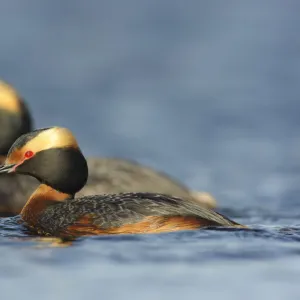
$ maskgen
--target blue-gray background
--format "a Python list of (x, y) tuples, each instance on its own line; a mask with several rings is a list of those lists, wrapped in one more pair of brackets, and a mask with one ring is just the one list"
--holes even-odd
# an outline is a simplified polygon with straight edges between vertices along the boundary
[[(178, 1), (174, 0), (124, 1), (74, 0), (56, 1), (2, 0), (0, 12), (0, 76), (15, 86), (28, 102), (34, 116), (36, 126), (63, 125), (74, 131), (86, 155), (118, 156), (134, 159), (172, 174), (192, 188), (210, 191), (215, 195), (222, 207), (234, 216), (240, 216), (248, 224), (283, 227), (297, 224), (299, 215), (300, 148), (299, 95), (300, 62), (299, 15), (300, 3), (296, 1)], [(2, 295), (29, 298), (29, 294), (46, 299), (82, 299), (86, 297), (109, 299), (180, 299), (184, 297), (238, 299), (298, 299), (300, 266), (298, 242), (222, 233), (199, 233), (194, 236), (149, 237), (124, 240), (88, 240), (68, 250), (33, 250), (21, 243), (14, 244), (4, 239), (1, 247), (0, 267)]]

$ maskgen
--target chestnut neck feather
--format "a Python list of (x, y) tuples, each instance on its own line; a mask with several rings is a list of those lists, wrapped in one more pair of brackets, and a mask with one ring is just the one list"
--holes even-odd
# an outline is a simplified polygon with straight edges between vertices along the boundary
[(67, 199), (74, 198), (74, 195), (72, 195), (60, 192), (45, 184), (41, 184), (31, 196), (23, 208), (21, 212), (21, 216), (23, 220), (30, 224), (34, 226), (37, 222), (39, 215), (50, 205), (52, 205), (58, 202), (61, 202)]

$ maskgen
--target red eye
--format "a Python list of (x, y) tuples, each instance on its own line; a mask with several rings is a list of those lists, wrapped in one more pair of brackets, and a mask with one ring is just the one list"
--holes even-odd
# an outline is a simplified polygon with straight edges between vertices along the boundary
[(35, 154), (33, 152), (29, 150), (29, 152), (28, 150), (25, 154), (25, 158), (30, 158)]

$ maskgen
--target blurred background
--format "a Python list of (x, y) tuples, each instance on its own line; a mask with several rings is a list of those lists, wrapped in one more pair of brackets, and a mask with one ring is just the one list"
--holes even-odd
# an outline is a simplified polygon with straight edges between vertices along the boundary
[[(116, 156), (133, 159), (166, 172), (181, 180), (192, 188), (211, 192), (217, 199), (222, 210), (231, 208), (231, 216), (235, 215), (234, 209), (247, 211), (256, 210), (256, 215), (246, 221), (250, 224), (297, 225), (299, 216), (300, 144), (299, 96), (300, 60), (299, 17), (300, 1), (263, 1), (219, 0), (209, 1), (145, 0), (131, 1), (70, 0), (58, 1), (2, 0), (0, 14), (0, 76), (18, 89), (28, 103), (33, 113), (36, 127), (59, 125), (70, 127), (76, 135), (86, 155)], [(260, 280), (260, 295), (280, 299), (288, 294), (291, 300), (298, 292), (288, 281), (272, 294)], [(210, 280), (224, 280), (223, 289), (209, 294), (207, 289), (199, 291), (196, 283), (184, 292), (193, 291), (193, 295), (218, 295), (228, 287), (228, 270), (212, 275), (207, 269)], [(166, 284), (159, 294), (149, 292), (148, 297), (138, 288), (143, 298), (174, 299), (181, 293), (170, 294)], [(243, 295), (243, 299), (253, 299), (253, 294), (244, 294), (245, 282), (240, 282), (235, 295)], [(287, 278), (292, 279), (296, 266), (291, 262), (293, 270)], [(245, 277), (253, 281), (258, 270), (253, 271), (253, 276)], [(282, 271), (278, 266), (268, 275)], [(151, 278), (157, 270), (148, 270)], [(267, 215), (259, 217), (259, 211), (264, 211)], [(235, 273), (243, 271), (243, 266), (239, 266)], [(194, 269), (188, 278), (195, 278)], [(124, 285), (125, 297), (130, 294)], [(111, 294), (104, 288), (104, 295)]]
[(207, 190), (213, 193), (223, 205), (252, 201), (259, 195), (269, 202), (281, 201), (282, 195), (292, 180), (285, 170), (290, 167), (300, 166), (300, 142), (298, 114), (299, 108), (300, 41), (298, 37), (300, 4), (296, 1), (187, 1), (109, 1), (89, 0), (42, 1), (2, 0), (0, 24), (1, 43), (0, 56), (1, 77), (15, 86), (29, 103), (38, 127), (53, 125), (61, 125), (69, 127), (75, 132), (86, 155), (118, 156), (134, 159), (172, 174), (193, 188)]

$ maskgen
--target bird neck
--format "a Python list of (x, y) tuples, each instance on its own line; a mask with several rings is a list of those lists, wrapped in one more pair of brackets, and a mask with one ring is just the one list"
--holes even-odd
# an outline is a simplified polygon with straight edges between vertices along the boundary
[(64, 193), (60, 192), (49, 186), (45, 184), (41, 184), (35, 191), (31, 196), (23, 208), (21, 214), (22, 219), (28, 223), (34, 226), (37, 222), (39, 216), (47, 207), (56, 203), (62, 202), (68, 199), (74, 198), (74, 195)]

